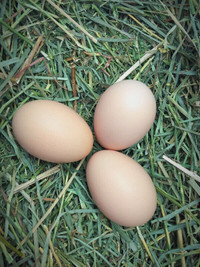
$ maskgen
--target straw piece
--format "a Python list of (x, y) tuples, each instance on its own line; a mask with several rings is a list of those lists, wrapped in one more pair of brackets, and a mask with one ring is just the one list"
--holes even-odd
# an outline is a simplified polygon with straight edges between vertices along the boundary
[[(43, 179), (60, 171), (60, 165), (56, 165), (56, 166), (44, 172), (36, 177), (37, 181), (39, 181)], [(34, 184), (36, 180), (34, 179), (31, 180), (20, 185), (17, 185), (15, 188), (14, 193), (16, 193), (22, 190), (23, 190), (31, 185), (33, 185)]]
[(136, 228), (140, 239), (142, 243), (150, 258), (153, 264), (155, 263), (155, 262), (152, 255), (146, 242), (141, 232), (139, 227), (137, 226)]
[(123, 80), (132, 72), (138, 67), (145, 61), (153, 55), (158, 51), (158, 47), (159, 49), (161, 45), (162, 47), (162, 43), (160, 43), (151, 50), (146, 52), (144, 56), (139, 59), (136, 63), (123, 74), (116, 82), (122, 81)]
[[(83, 47), (66, 28), (55, 19), (52, 16), (49, 12), (47, 12), (44, 10), (33, 1), (31, 0), (29, 0), (34, 6), (48, 17), (64, 32), (75, 42), (78, 47), (82, 47), (83, 49)], [(84, 48), (86, 51), (89, 50), (85, 47)], [(1, 23), (1, 19), (0, 21)]]
[[(64, 187), (57, 198), (47, 211), (44, 215), (38, 222), (32, 230), (32, 233), (34, 233), (37, 229), (47, 217), (51, 212), (58, 202), (67, 189), (70, 185), (76, 175), (76, 172), (73, 173), (73, 174), (66, 185)], [(78, 171), (82, 165), (85, 159), (86, 158), (82, 159), (76, 169), (76, 171)]]
[[(182, 229), (178, 229), (177, 232), (178, 244), (179, 248), (183, 249), (183, 234)], [(181, 267), (186, 267), (186, 263), (184, 255), (184, 251), (181, 251), (181, 253), (183, 257), (181, 259)], [(176, 219), (177, 224), (183, 223), (184, 221), (185, 220), (181, 221), (180, 222), (180, 218), (179, 214), (177, 214)]]
[(130, 14), (127, 15), (130, 17), (138, 24), (143, 28), (144, 28), (145, 32), (146, 31), (151, 35), (162, 41), (164, 41), (163, 38), (160, 37), (154, 33), (141, 23), (132, 15)]
[(198, 181), (199, 183), (200, 181), (200, 176), (199, 176), (195, 173), (191, 171), (188, 170), (181, 165), (177, 163), (171, 159), (164, 155), (163, 154), (163, 159), (164, 159), (179, 169), (192, 178)]
[(172, 19), (175, 23), (187, 37), (189, 40), (193, 45), (197, 51), (198, 51), (198, 50), (194, 42), (191, 38), (188, 33), (180, 23), (177, 19), (172, 13), (161, 0), (159, 0), (162, 5), (165, 9), (168, 14)]
[[(59, 267), (62, 267), (62, 265), (60, 261), (60, 260), (55, 252), (53, 244), (51, 240), (51, 238), (49, 238), (49, 246), (54, 257)], [(49, 232), (47, 226), (45, 225), (43, 226), (46, 234), (48, 237)]]
[(48, 4), (49, 3), (56, 9), (64, 16), (69, 20), (84, 33), (94, 42), (96, 43), (98, 42), (97, 39), (90, 34), (81, 26), (65, 12), (62, 10), (64, 9), (62, 9), (51, 1), (52, 0), (47, 0)]

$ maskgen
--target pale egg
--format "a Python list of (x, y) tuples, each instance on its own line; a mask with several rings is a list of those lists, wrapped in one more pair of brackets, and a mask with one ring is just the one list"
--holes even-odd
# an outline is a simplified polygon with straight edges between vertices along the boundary
[(149, 88), (142, 82), (133, 80), (123, 80), (112, 85), (104, 92), (100, 98), (95, 110), (94, 121), (94, 126), (95, 134), (99, 143), (106, 149), (119, 150), (125, 149), (135, 144), (144, 137), (151, 127), (154, 121), (156, 113), (156, 102), (153, 94)]
[(96, 153), (90, 158), (86, 170), (86, 177), (89, 190), (94, 201), (103, 214), (112, 221), (123, 226), (133, 227), (141, 225), (145, 223), (152, 218), (156, 209), (157, 199), (156, 191), (153, 183), (150, 177), (143, 167), (131, 158), (117, 151), (103, 150)]
[(72, 109), (65, 105), (55, 101), (47, 100), (34, 100), (23, 105), (15, 112), (12, 122), (12, 128), (17, 141), (27, 152), (36, 157), (45, 161), (60, 163), (72, 162), (80, 160), (89, 154), (93, 145), (93, 135), (88, 125), (82, 117)]

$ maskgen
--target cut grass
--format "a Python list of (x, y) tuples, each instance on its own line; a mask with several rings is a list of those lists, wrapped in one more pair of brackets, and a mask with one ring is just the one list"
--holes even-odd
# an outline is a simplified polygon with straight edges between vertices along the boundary
[[(199, 216), (200, 208), (199, 204), (200, 188), (199, 182), (200, 164), (200, 139), (199, 78), (200, 47), (199, 32), (200, 7), (198, 1), (134, 1), (134, 5), (131, 1), (49, 1), (13, 1), (3, 0), (0, 5), (1, 9), (0, 22), (1, 27), (0, 50), (0, 120), (0, 170), (1, 185), (0, 196), (0, 266), (120, 266), (200, 266), (199, 256), (200, 252), (199, 237), (200, 221)], [(102, 149), (96, 140), (91, 153), (83, 162), (57, 165), (38, 160), (30, 155), (18, 145), (12, 134), (11, 121), (17, 108), (27, 102), (36, 99), (52, 99), (63, 103), (71, 107), (77, 107), (77, 111), (87, 122), (93, 131), (94, 110), (100, 96), (111, 84), (124, 78), (140, 80), (147, 84), (155, 95), (157, 106), (157, 114), (156, 119), (150, 131), (139, 143), (122, 152), (135, 159), (145, 168), (152, 178), (157, 191), (158, 205), (154, 217), (145, 225), (135, 228), (125, 228), (113, 223), (103, 216), (92, 201), (86, 184), (85, 173), (87, 162), (92, 153)], [(33, 49), (34, 45), (44, 35), (44, 42), (33, 58), (32, 62), (45, 56), (50, 75), (43, 61), (39, 61), (24, 72), (17, 86), (12, 79), (20, 70)]]

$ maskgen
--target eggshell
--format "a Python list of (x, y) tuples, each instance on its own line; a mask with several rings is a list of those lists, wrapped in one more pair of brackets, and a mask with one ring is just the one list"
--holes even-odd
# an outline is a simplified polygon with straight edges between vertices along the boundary
[(103, 150), (93, 154), (89, 161), (86, 170), (86, 177), (89, 190), (93, 199), (97, 206), (105, 216), (114, 222), (123, 226), (133, 227), (141, 225), (150, 220), (156, 210), (157, 200), (155, 187), (150, 177), (143, 167), (131, 158), (117, 151)]
[(93, 144), (93, 135), (88, 125), (80, 115), (67, 106), (58, 102), (49, 100), (35, 100), (25, 104), (18, 109), (15, 114), (12, 121), (12, 126), (14, 134), (19, 144), (28, 152), (32, 155), (40, 159), (51, 162), (60, 163), (77, 161), (88, 155), (92, 148)]
[(124, 80), (114, 84), (107, 89), (102, 95), (95, 109), (94, 122), (94, 126), (95, 134), (99, 143), (106, 149), (119, 150), (127, 148), (135, 144), (144, 137), (151, 127), (155, 118), (156, 112), (156, 104), (154, 96), (150, 89), (142, 82), (133, 80)]

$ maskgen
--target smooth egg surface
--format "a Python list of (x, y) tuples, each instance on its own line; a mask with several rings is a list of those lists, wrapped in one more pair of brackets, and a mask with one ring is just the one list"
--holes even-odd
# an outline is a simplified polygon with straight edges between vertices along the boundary
[(94, 121), (94, 126), (95, 134), (99, 143), (106, 149), (119, 150), (125, 149), (135, 144), (144, 137), (151, 127), (155, 118), (156, 112), (156, 104), (154, 96), (150, 89), (142, 82), (133, 80), (123, 80), (112, 85), (104, 92), (100, 98), (95, 110)]
[(16, 112), (12, 121), (12, 128), (17, 141), (27, 152), (36, 157), (45, 161), (58, 163), (71, 162), (77, 161), (83, 158), (89, 154), (93, 145), (93, 135), (88, 125), (82, 117), (72, 109), (65, 105), (55, 101), (47, 100), (35, 100), (22, 105)]
[(90, 158), (86, 170), (86, 177), (89, 190), (93, 199), (97, 206), (105, 216), (114, 222), (123, 226), (133, 227), (141, 225), (145, 223), (152, 218), (156, 209), (157, 201), (156, 191), (153, 183), (150, 177), (143, 167), (131, 158), (117, 151), (107, 150), (103, 150), (96, 153)]

